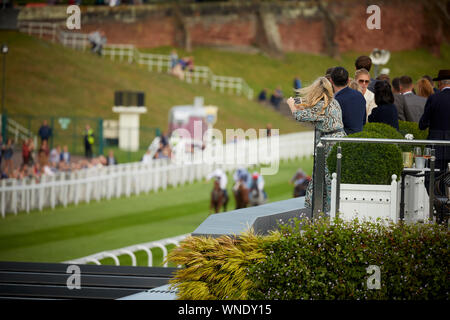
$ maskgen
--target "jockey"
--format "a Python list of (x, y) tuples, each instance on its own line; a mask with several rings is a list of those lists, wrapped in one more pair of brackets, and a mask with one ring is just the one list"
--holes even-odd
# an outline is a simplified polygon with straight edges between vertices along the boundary
[(258, 192), (262, 192), (264, 196), (264, 199), (267, 199), (267, 195), (264, 189), (264, 187), (265, 183), (262, 175), (260, 175), (257, 171), (253, 172), (251, 181), (250, 190), (251, 191), (257, 188)]
[(236, 190), (237, 190), (240, 181), (244, 182), (246, 187), (249, 188), (251, 183), (251, 177), (247, 169), (243, 167), (242, 168), (238, 168), (235, 172), (233, 176), (233, 181), (234, 179), (235, 184), (233, 188)]
[(225, 173), (222, 169), (218, 168), (216, 170), (208, 175), (206, 179), (210, 181), (213, 177), (214, 178), (219, 180), (221, 190), (224, 192), (224, 196), (227, 198), (228, 198), (227, 187), (227, 177)]

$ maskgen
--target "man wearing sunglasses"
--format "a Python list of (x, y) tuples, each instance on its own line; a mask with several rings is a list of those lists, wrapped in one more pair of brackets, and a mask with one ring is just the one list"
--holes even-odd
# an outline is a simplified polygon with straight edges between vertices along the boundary
[(366, 101), (366, 121), (368, 121), (368, 117), (371, 113), (373, 108), (377, 107), (376, 103), (375, 102), (375, 97), (373, 92), (369, 90), (368, 89), (369, 84), (371, 81), (369, 72), (365, 69), (364, 68), (357, 70), (355, 73), (355, 80), (358, 84), (362, 90), (362, 93)]

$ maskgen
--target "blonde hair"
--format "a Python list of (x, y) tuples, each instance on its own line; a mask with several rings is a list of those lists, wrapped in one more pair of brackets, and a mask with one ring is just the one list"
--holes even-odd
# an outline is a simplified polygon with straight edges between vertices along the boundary
[(320, 114), (323, 114), (326, 108), (330, 103), (333, 97), (333, 91), (332, 86), (329, 80), (325, 77), (320, 77), (315, 80), (313, 84), (307, 87), (299, 89), (295, 91), (300, 94), (303, 98), (304, 102), (299, 105), (305, 108), (311, 108), (315, 106), (319, 102), (322, 100), (324, 101), (324, 104)]
[(362, 93), (362, 89), (361, 87), (356, 80), (351, 80), (349, 86), (352, 89), (359, 91), (361, 93)]
[(370, 79), (370, 74), (365, 68), (361, 68), (361, 69), (356, 70), (355, 75), (355, 79), (357, 79), (360, 75), (364, 74), (369, 76)]
[(418, 80), (417, 84), (418, 94), (420, 96), (427, 98), (432, 94), (434, 93), (433, 88), (428, 79), (424, 78), (423, 78), (419, 80)]

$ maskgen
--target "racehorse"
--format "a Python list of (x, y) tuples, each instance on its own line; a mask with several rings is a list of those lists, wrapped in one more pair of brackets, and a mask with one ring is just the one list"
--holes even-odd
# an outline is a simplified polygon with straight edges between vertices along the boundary
[(249, 202), (249, 192), (243, 180), (237, 182), (235, 187), (233, 190), (234, 195), (236, 204), (236, 209), (245, 208), (246, 208)]
[(311, 179), (310, 177), (306, 177), (303, 182), (299, 183), (295, 186), (293, 196), (294, 198), (304, 196), (306, 195), (306, 191), (309, 183)]
[(223, 206), (224, 213), (227, 209), (227, 204), (229, 199), (227, 194), (220, 187), (220, 183), (218, 178), (214, 182), (214, 186), (212, 191), (211, 193), (210, 210), (214, 209), (215, 213), (216, 213), (220, 212), (220, 208)]

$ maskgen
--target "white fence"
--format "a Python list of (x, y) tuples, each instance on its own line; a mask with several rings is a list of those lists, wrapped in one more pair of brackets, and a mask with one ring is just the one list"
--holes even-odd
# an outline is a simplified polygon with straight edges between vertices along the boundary
[[(85, 169), (68, 173), (65, 172), (49, 176), (42, 176), (40, 182), (35, 179), (2, 179), (0, 185), (0, 211), (3, 218), (9, 213), (28, 212), (62, 205), (86, 203), (125, 196), (127, 197), (145, 192), (164, 190), (169, 186), (176, 186), (187, 183), (192, 183), (203, 179), (216, 168), (221, 168), (228, 172), (242, 166), (243, 162), (234, 161), (232, 152), (227, 152), (231, 149), (225, 149), (224, 156), (226, 161), (222, 162), (206, 163), (202, 162), (184, 163), (171, 162), (167, 159), (154, 160), (149, 164), (140, 162), (123, 164), (98, 168)], [(225, 145), (235, 151), (235, 155), (245, 155), (243, 159), (255, 159), (254, 165), (267, 164), (271, 161), (288, 160), (300, 157), (311, 156), (313, 152), (313, 132), (309, 131), (272, 137), (271, 139), (278, 138), (278, 149), (271, 152), (264, 148), (273, 145), (268, 138), (261, 138)], [(260, 157), (261, 152), (270, 155), (271, 159)]]
[[(62, 263), (71, 264), (81, 264), (94, 263), (101, 266), (101, 260), (108, 258), (112, 258), (114, 262), (118, 267), (120, 264), (119, 257), (123, 255), (127, 255), (131, 258), (131, 262), (132, 266), (137, 266), (137, 261), (135, 253), (140, 251), (144, 251), (147, 255), (147, 266), (153, 266), (153, 255), (151, 249), (155, 248), (159, 248), (162, 252), (163, 257), (163, 261), (165, 261), (168, 253), (167, 245), (173, 245), (178, 246), (180, 241), (184, 240), (189, 234), (185, 234), (178, 236), (164, 239), (156, 241), (138, 244), (119, 249), (109, 251), (105, 251), (77, 259), (64, 262)], [(162, 266), (167, 267), (167, 262)]]
[[(200, 83), (209, 84), (213, 90), (244, 96), (251, 100), (254, 95), (253, 89), (243, 79), (239, 77), (221, 76), (213, 74), (210, 68), (205, 66), (195, 66), (193, 72), (185, 72), (185, 81), (189, 83)], [(118, 44), (108, 44), (103, 47), (102, 54), (109, 57), (112, 60), (126, 61), (130, 63), (135, 62), (140, 65), (146, 65), (149, 71), (165, 72), (169, 73), (171, 70), (171, 59), (169, 55), (142, 53), (132, 45)], [(88, 38), (88, 34), (64, 31), (61, 24), (41, 22), (28, 22), (24, 21), (19, 24), (20, 31), (31, 35), (48, 38), (54, 41), (58, 41), (64, 46), (84, 51), (90, 46)]]

